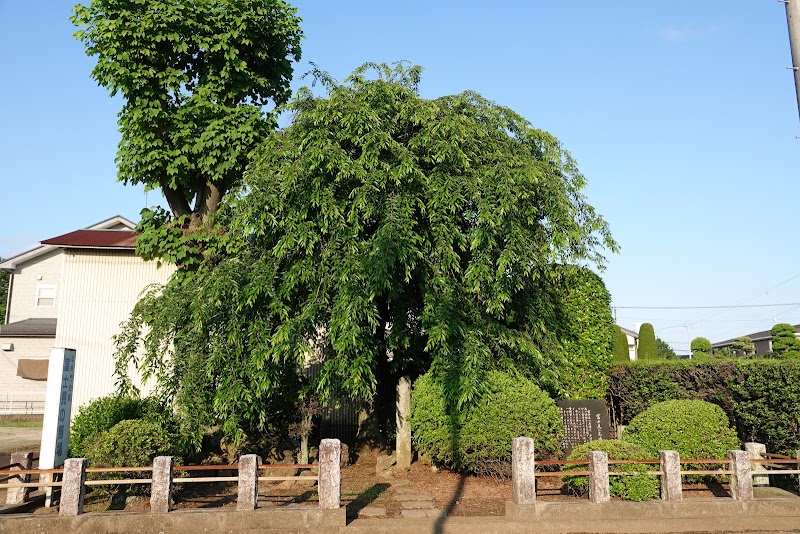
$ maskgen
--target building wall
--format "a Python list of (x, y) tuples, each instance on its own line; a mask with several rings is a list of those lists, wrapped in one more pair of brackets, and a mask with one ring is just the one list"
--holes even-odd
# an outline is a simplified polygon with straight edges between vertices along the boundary
[[(155, 262), (145, 262), (130, 251), (78, 250), (65, 249), (64, 278), (59, 319), (56, 333), (55, 346), (76, 349), (76, 370), (73, 398), (72, 414), (76, 414), (78, 408), (96, 398), (115, 391), (114, 360), (115, 347), (112, 337), (120, 332), (120, 324), (127, 319), (143, 290), (149, 285), (155, 283), (165, 284), (175, 269), (167, 264), (158, 269)], [(144, 387), (143, 392), (150, 390)]]
[[(59, 317), (62, 266), (63, 262), (63, 255), (61, 249), (54, 249), (48, 253), (19, 265), (12, 274), (11, 284), (11, 299), (8, 304), (8, 324), (30, 318), (55, 318)], [(53, 306), (37, 306), (37, 289), (41, 286), (55, 286), (55, 298)]]
[(627, 339), (628, 345), (629, 356), (630, 360), (637, 360), (638, 339), (628, 334), (625, 334)]
[(42, 413), (47, 380), (33, 380), (17, 377), (17, 364), (19, 359), (48, 359), (53, 343), (53, 338), (22, 338), (4, 337), (0, 340), (2, 344), (13, 344), (15, 350), (11, 351), (0, 350), (0, 414), (9, 412), (18, 413), (31, 413), (31, 407), (34, 413)]
[(755, 341), (754, 343), (756, 351), (756, 355), (761, 355), (771, 351), (772, 349), (772, 339), (765, 339), (763, 340)]

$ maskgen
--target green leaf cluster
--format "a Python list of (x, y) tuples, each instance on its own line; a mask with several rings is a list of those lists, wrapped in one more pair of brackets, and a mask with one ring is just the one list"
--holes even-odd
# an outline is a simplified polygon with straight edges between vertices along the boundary
[(712, 348), (712, 344), (707, 338), (701, 337), (695, 337), (691, 342), (690, 347), (693, 357), (701, 357), (710, 354)]
[(75, 5), (72, 21), (79, 29), (75, 35), (84, 45), (87, 54), (98, 59), (91, 76), (114, 95), (121, 94), (126, 100), (117, 118), (122, 136), (117, 153), (118, 179), (124, 183), (143, 184), (149, 189), (161, 189), (175, 217), (186, 216), (188, 226), (195, 229), (217, 210), (224, 195), (240, 182), (252, 150), (275, 128), (275, 115), (265, 112), (265, 106), (281, 105), (289, 99), (293, 61), (299, 60), (301, 32), (295, 10), (282, 0), (194, 0), (179, 2), (163, 0), (93, 0), (87, 5)]
[(792, 325), (785, 323), (778, 323), (771, 329), (772, 339), (772, 350), (775, 356), (781, 358), (796, 358), (800, 357), (800, 339), (796, 338), (797, 331)]
[(640, 360), (649, 360), (658, 359), (659, 356), (655, 333), (652, 324), (648, 323), (644, 323), (640, 326), (639, 335), (637, 357)]
[(70, 425), (70, 431), (68, 449), (70, 457), (81, 457), (85, 455), (85, 445), (98, 435), (110, 429), (118, 423), (124, 420), (143, 419), (157, 422), (177, 433), (178, 429), (170, 411), (153, 398), (142, 398), (116, 394), (96, 399), (86, 405), (80, 407), (78, 413)]
[(559, 411), (554, 401), (531, 381), (522, 376), (493, 371), (486, 374), (484, 394), (470, 407), (461, 411), (452, 409), (445, 392), (445, 385), (429, 372), (415, 381), (412, 398), (411, 426), (415, 447), (430, 456), (437, 464), (456, 471), (503, 476), (510, 476), (511, 445), (513, 438), (524, 436), (534, 438), (538, 457), (558, 457), (564, 432)]
[[(556, 138), (534, 127), (519, 115), (472, 92), (432, 99), (419, 97), (420, 67), (366, 64), (341, 84), (323, 76), (327, 93), (319, 97), (306, 87), (287, 107), (294, 117), (290, 126), (269, 136), (257, 153), (243, 183), (219, 213), (226, 218), (219, 254), (199, 262), (196, 270), (146, 294), (119, 340), (118, 372), (122, 377), (132, 361), (147, 370), (185, 406), (204, 407), (198, 412), (225, 419), (228, 430), (267, 424), (269, 417), (261, 408), (266, 400), (285, 398), (298, 384), (297, 369), (313, 354), (325, 362), (311, 389), (324, 400), (337, 393), (369, 399), (382, 392), (391, 400), (398, 375), (418, 376), (432, 368), (458, 409), (479, 399), (487, 371), (512, 368), (557, 396), (567, 391), (570, 368), (563, 342), (578, 342), (569, 317), (582, 303), (594, 318), (585, 340), (599, 345), (582, 353), (599, 370), (608, 365), (607, 294), (596, 279), (585, 278), (586, 294), (570, 293), (570, 282), (586, 275), (570, 265), (603, 265), (605, 251), (617, 249), (606, 224), (581, 194), (586, 181)], [(603, 386), (600, 379), (589, 387), (598, 392)], [(136, 355), (141, 342), (144, 356)]]
[[(617, 473), (627, 473), (623, 476), (609, 476), (610, 494), (624, 500), (639, 501), (658, 499), (660, 495), (660, 482), (657, 476), (647, 474), (648, 464), (617, 464), (609, 466), (609, 471)], [(566, 460), (576, 460), (587, 459), (588, 453), (592, 451), (602, 451), (607, 453), (609, 460), (644, 460), (653, 458), (646, 451), (636, 444), (618, 440), (601, 440), (587, 442), (574, 448)], [(584, 495), (588, 493), (588, 478), (584, 476), (563, 476), (563, 480), (577, 495)], [(570, 470), (586, 471), (589, 463), (570, 466)]]
[(631, 420), (654, 404), (665, 400), (682, 399), (704, 400), (719, 406), (733, 425), (741, 442), (755, 441), (765, 444), (770, 452), (793, 454), (794, 449), (800, 449), (800, 362), (792, 360), (758, 359), (738, 359), (731, 361), (724, 360), (659, 362), (637, 362), (613, 368), (610, 381), (608, 403), (615, 424), (628, 424)]
[(615, 333), (613, 351), (613, 364), (622, 364), (630, 362), (630, 356), (628, 340), (626, 334), (622, 331), (620, 327), (615, 325)]
[(675, 450), (684, 458), (696, 458), (721, 459), (725, 458), (727, 451), (739, 448), (739, 440), (724, 411), (717, 405), (701, 400), (668, 400), (653, 405), (633, 419), (625, 430), (624, 440), (640, 446), (654, 458), (660, 450)]
[[(567, 322), (563, 330), (565, 334), (562, 342), (566, 363), (562, 373), (564, 393), (564, 398), (577, 399), (602, 399), (606, 396), (608, 379), (611, 363), (615, 332), (621, 332), (613, 323), (610, 307), (611, 298), (601, 278), (589, 269), (575, 266), (558, 266), (557, 270), (563, 279), (558, 281), (558, 287), (564, 288), (565, 293), (561, 299)], [(625, 351), (627, 359), (627, 340), (625, 341)]]
[[(0, 271), (0, 325), (4, 324), (6, 315), (7, 307), (8, 289), (10, 278), (10, 273), (4, 271)], [(0, 264), (4, 261), (1, 257), (0, 259)]]

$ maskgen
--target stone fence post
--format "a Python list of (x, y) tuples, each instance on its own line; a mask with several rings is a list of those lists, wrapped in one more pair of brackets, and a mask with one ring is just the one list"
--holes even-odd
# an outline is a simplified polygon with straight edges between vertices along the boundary
[(87, 458), (67, 458), (64, 464), (59, 511), (59, 515), (70, 516), (77, 516), (83, 513), (83, 509), (85, 492), (85, 483), (87, 462)]
[[(32, 488), (25, 487), (13, 488), (15, 484), (29, 483), (31, 479), (30, 473), (22, 475), (18, 475), (8, 481), (9, 486), (7, 490), (6, 501), (7, 504), (18, 504), (27, 502)], [(34, 452), (13, 452), (10, 457), (11, 464), (17, 464), (10, 468), (13, 470), (30, 470), (32, 466)]]
[(396, 390), (396, 469), (401, 473), (408, 470), (411, 466), (412, 450), (411, 427), (409, 419), (410, 415), (411, 397), (411, 382), (409, 377), (405, 376), (399, 379)]
[[(765, 473), (768, 471), (765, 465), (761, 463), (751, 463), (751, 469), (754, 474), (753, 479), (753, 486), (770, 486), (769, 475), (763, 474), (756, 475), (755, 473)], [(763, 459), (766, 454), (766, 447), (764, 444), (753, 442), (745, 443), (745, 449), (750, 459)]]
[(155, 457), (153, 463), (150, 505), (152, 513), (165, 513), (171, 511), (172, 501), (173, 472), (174, 462), (174, 457), (170, 456)]
[(608, 456), (606, 452), (602, 451), (591, 451), (588, 453), (589, 469), (589, 498), (591, 502), (597, 503), (610, 501), (610, 492), (608, 462)]
[(319, 482), (318, 487), (320, 509), (339, 509), (341, 505), (341, 473), (340, 469), (341, 453), (341, 442), (337, 439), (322, 439), (319, 450)]
[(237, 510), (242, 511), (251, 511), (257, 509), (258, 495), (258, 456), (253, 453), (248, 455), (242, 455), (239, 460), (238, 479), (238, 487)]
[(534, 443), (533, 439), (525, 437), (518, 437), (512, 439), (512, 500), (515, 504), (522, 505), (531, 505), (536, 503), (535, 472), (535, 456)]
[(750, 459), (747, 452), (739, 450), (729, 450), (726, 457), (731, 461), (730, 465), (732, 473), (730, 476), (730, 489), (733, 499), (739, 500), (748, 501), (753, 499), (753, 486), (752, 473), (750, 465)]
[(665, 501), (682, 501), (682, 481), (680, 471), (680, 459), (678, 451), (665, 450), (667, 451), (659, 451), (660, 468), (662, 473), (660, 482), (661, 490), (661, 499)]

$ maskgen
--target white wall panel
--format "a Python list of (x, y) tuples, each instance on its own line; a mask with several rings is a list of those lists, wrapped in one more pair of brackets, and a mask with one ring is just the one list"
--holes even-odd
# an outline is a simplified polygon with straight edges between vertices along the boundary
[(72, 348), (76, 350), (76, 374), (74, 388), (72, 413), (76, 414), (79, 407), (98, 397), (112, 393), (115, 389), (113, 336), (119, 333), (121, 323), (126, 320), (143, 290), (152, 283), (165, 284), (175, 269), (170, 265), (163, 265), (159, 270), (155, 262), (145, 262), (130, 251), (66, 250), (60, 307), (55, 343), (57, 347)]

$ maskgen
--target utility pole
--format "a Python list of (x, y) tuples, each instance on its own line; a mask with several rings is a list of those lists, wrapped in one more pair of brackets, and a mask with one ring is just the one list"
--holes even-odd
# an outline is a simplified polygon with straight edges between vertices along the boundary
[(792, 66), (788, 68), (793, 70), (798, 108), (798, 113), (800, 113), (800, 0), (781, 0), (785, 5), (792, 60)]

